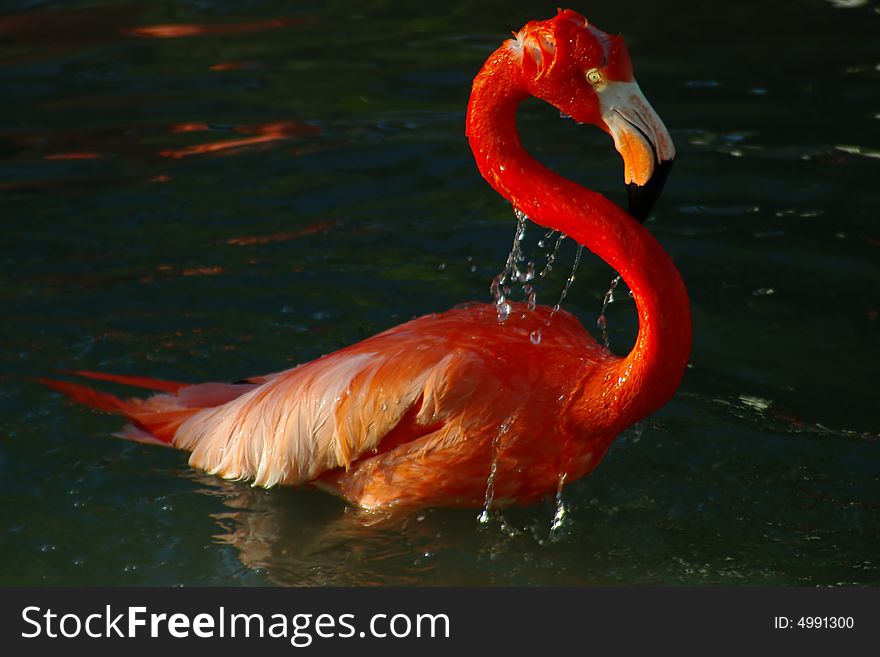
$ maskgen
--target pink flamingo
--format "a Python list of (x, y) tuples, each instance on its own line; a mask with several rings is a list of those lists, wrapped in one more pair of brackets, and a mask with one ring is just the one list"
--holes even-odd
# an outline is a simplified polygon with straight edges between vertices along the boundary
[[(569, 9), (548, 20), (530, 22), (491, 55), (475, 79), (467, 113), (467, 134), (480, 172), (500, 194), (535, 223), (566, 233), (617, 270), (632, 290), (639, 317), (639, 333), (630, 354), (619, 358), (597, 343), (570, 313), (516, 303), (502, 322), (495, 304), (474, 304), (415, 319), (339, 351), (288, 370), (235, 383), (187, 384), (83, 371), (71, 373), (161, 391), (146, 399), (122, 399), (77, 384), (53, 380), (44, 382), (84, 404), (126, 416), (130, 423), (123, 432), (125, 438), (171, 446), (191, 452), (189, 464), (224, 478), (246, 480), (258, 486), (315, 484), (365, 509), (408, 509), (420, 506), (503, 506), (533, 502), (592, 471), (618, 434), (668, 402), (680, 383), (691, 348), (691, 317), (686, 289), (670, 257), (640, 223), (650, 212), (675, 154), (669, 133), (634, 81), (629, 55), (621, 36), (609, 36)], [(530, 157), (521, 144), (514, 122), (518, 104), (530, 95), (544, 100), (579, 122), (593, 124), (610, 134), (624, 162), (624, 176), (630, 191), (630, 214), (599, 194), (560, 177)], [(535, 330), (543, 333), (540, 341), (529, 340)]]

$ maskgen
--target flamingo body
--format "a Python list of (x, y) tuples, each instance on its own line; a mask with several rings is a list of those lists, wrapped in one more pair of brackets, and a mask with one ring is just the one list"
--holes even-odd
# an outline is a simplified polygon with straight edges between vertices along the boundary
[(164, 389), (147, 400), (121, 400), (69, 382), (45, 381), (86, 404), (128, 416), (132, 422), (122, 435), (128, 439), (160, 443), (191, 451), (190, 464), (225, 478), (247, 480), (262, 486), (313, 483), (368, 509), (439, 504), (470, 506), (485, 503), (489, 473), (494, 469), (492, 505), (530, 502), (557, 488), (561, 476), (573, 481), (595, 467), (618, 430), (612, 399), (607, 409), (608, 424), (577, 427), (569, 411), (573, 380), (588, 385), (599, 364), (616, 359), (593, 339), (571, 314), (541, 306), (531, 310), (524, 304), (513, 304), (508, 320), (500, 324), (494, 304), (473, 304), (421, 317), (299, 367), (233, 384), (214, 383), (189, 385), (76, 371), (81, 376)]
[(592, 471), (620, 431), (656, 410), (670, 398), (680, 382), (690, 348), (690, 316), (686, 290), (669, 256), (636, 220), (610, 201), (547, 170), (528, 155), (520, 144), (515, 124), (516, 106), (530, 94), (543, 98), (579, 120), (594, 123), (611, 134), (624, 159), (628, 184), (647, 185), (660, 164), (675, 155), (667, 132), (631, 78), (631, 65), (621, 38), (603, 34), (575, 12), (566, 11), (547, 21), (530, 23), (491, 56), (476, 79), (468, 110), (467, 133), (480, 171), (495, 189), (538, 224), (564, 231), (617, 269), (632, 289), (639, 314), (639, 335), (631, 352), (621, 359), (596, 343), (576, 319), (565, 311), (515, 304), (503, 320), (494, 304), (472, 304), (413, 320), (341, 350), (292, 369), (231, 384), (188, 384), (79, 371), (72, 374), (159, 390), (152, 398), (124, 400), (69, 381), (43, 381), (83, 403), (129, 418), (123, 437), (190, 450), (190, 464), (225, 478), (246, 480), (261, 486), (312, 484), (332, 491), (364, 509), (410, 508), (425, 505), (496, 506), (531, 502)]

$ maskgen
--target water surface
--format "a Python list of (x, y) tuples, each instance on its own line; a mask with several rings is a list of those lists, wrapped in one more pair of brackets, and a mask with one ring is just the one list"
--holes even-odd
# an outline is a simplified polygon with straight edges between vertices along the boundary
[[(565, 522), (551, 535), (555, 500), (477, 522), (477, 511), (433, 509), (390, 525), (358, 525), (340, 501), (312, 490), (258, 490), (191, 471), (184, 454), (116, 440), (120, 420), (76, 407), (30, 380), (58, 369), (89, 369), (186, 381), (229, 380), (294, 366), (419, 315), (471, 300), (490, 301), (489, 283), (504, 266), (516, 222), (509, 208), (479, 177), (462, 131), (470, 81), (490, 51), (527, 20), (552, 16), (556, 4), (492, 0), (402, 9), (391, 2), (45, 2), (19, 0), (0, 7), (0, 158), (2, 357), (0, 468), (0, 583), (8, 585), (334, 584), (351, 585), (750, 584), (811, 585), (880, 584), (880, 451), (877, 416), (880, 309), (880, 186), (880, 15), (877, 3), (812, 0), (732, 3), (603, 1), (574, 6), (605, 30), (625, 33), (641, 86), (672, 132), (679, 158), (650, 227), (683, 271), (693, 302), (695, 347), (681, 390), (669, 405), (619, 440), (595, 473), (565, 489)], [(549, 166), (616, 199), (622, 199), (621, 164), (605, 134), (577, 126), (535, 101), (520, 114), (524, 141)], [(593, 328), (613, 272), (587, 252), (564, 306)], [(633, 338), (634, 307), (621, 291), (607, 313), (612, 348), (623, 354)], [(538, 292), (539, 303), (556, 303), (575, 252), (569, 242)], [(539, 260), (541, 230), (531, 229), (524, 246)]]

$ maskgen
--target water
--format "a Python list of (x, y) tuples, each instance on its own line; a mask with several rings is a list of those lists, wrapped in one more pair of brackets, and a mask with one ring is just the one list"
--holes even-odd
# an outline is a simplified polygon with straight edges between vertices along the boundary
[(493, 505), (495, 501), (495, 480), (497, 475), (497, 471), (499, 455), (503, 447), (502, 442), (504, 438), (510, 431), (511, 427), (515, 421), (515, 415), (512, 415), (500, 425), (496, 434), (493, 438), (491, 446), (491, 459), (489, 475), (487, 479), (485, 496), (483, 508), (477, 517), (478, 521), (483, 524), (488, 523), (492, 515)]
[(544, 279), (551, 273), (563, 241), (567, 236), (561, 233), (557, 235), (557, 231), (551, 230), (545, 234), (543, 239), (539, 240), (537, 244), (539, 248), (545, 248), (549, 239), (556, 234), (556, 239), (552, 248), (546, 255), (546, 261), (544, 266), (539, 273), (540, 278)]
[(614, 293), (621, 280), (621, 276), (615, 276), (611, 281), (603, 299), (601, 309), (597, 321), (597, 327), (601, 333), (602, 342), (606, 348), (610, 348), (610, 342), (607, 323), (606, 314), (609, 305), (615, 302)]
[(550, 527), (551, 536), (557, 534), (563, 528), (567, 510), (563, 496), (563, 492), (566, 478), (566, 474), (562, 474), (559, 478), (557, 492), (555, 498), (555, 508)]
[(580, 264), (583, 251), (582, 247), (579, 245), (576, 249), (570, 273), (566, 280), (559, 297), (558, 301), (554, 307), (554, 313), (560, 309), (576, 279), (576, 274)]
[[(555, 5), (490, 0), (402, 10), (394, 4), (231, 2), (5, 2), (0, 10), (0, 167), (3, 436), (0, 445), (2, 584), (331, 584), (352, 585), (751, 584), (880, 584), (880, 452), (876, 412), (880, 273), (878, 262), (880, 48), (876, 1), (852, 5), (814, 0), (735, 4), (595, 2), (587, 7), (592, 23), (627, 36), (640, 86), (671, 130), (679, 156), (650, 228), (679, 265), (691, 295), (696, 345), (681, 390), (667, 406), (643, 423), (640, 440), (627, 431), (591, 476), (566, 484), (560, 540), (548, 540), (557, 500), (502, 512), (498, 523), (479, 524), (475, 510), (432, 509), (395, 521), (368, 521), (333, 498), (313, 490), (258, 490), (191, 471), (183, 454), (112, 439), (120, 420), (74, 406), (30, 380), (59, 370), (84, 368), (186, 381), (235, 380), (304, 362), (411, 318), (471, 300), (492, 301), (485, 288), (503, 265), (510, 246), (510, 208), (479, 178), (462, 132), (470, 81), (489, 52), (529, 19), (555, 12)], [(530, 101), (519, 116), (524, 142), (535, 155), (561, 173), (623, 201), (622, 168), (607, 135)], [(592, 329), (613, 272), (586, 252), (564, 306)], [(636, 319), (632, 302), (619, 293), (606, 312), (611, 349), (622, 354), (633, 339)], [(577, 247), (565, 239), (551, 273), (534, 281), (540, 302), (552, 303), (564, 287)], [(176, 32), (154, 26), (237, 26)], [(540, 263), (538, 249), (523, 255)]]
[(524, 261), (525, 257), (522, 252), (522, 244), (525, 237), (529, 219), (521, 210), (515, 209), (514, 214), (517, 221), (513, 242), (505, 263), (504, 269), (492, 279), (490, 290), (497, 310), (499, 322), (504, 322), (509, 316), (511, 309), (511, 284), (520, 282), (523, 295), (527, 298), (529, 308), (533, 310), (536, 304), (536, 295), (530, 282), (534, 279), (535, 274), (533, 261), (528, 261), (525, 271), (521, 271), (520, 266)]

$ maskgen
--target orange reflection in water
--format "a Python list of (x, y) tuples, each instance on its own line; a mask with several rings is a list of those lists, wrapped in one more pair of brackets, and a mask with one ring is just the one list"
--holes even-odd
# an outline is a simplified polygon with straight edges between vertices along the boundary
[(211, 129), (207, 124), (199, 122), (190, 122), (186, 123), (182, 123), (173, 125), (168, 129), (172, 132), (186, 132), (207, 131)]
[[(160, 156), (178, 159), (194, 155), (222, 152), (239, 149), (245, 147), (285, 140), (318, 133), (318, 127), (294, 121), (288, 121), (263, 124), (238, 126), (234, 128), (235, 132), (251, 136), (199, 144), (178, 149), (168, 149), (160, 151)], [(191, 132), (211, 130), (206, 124), (195, 122), (172, 125), (170, 132)]]
[(241, 246), (287, 241), (327, 231), (335, 225), (336, 221), (319, 221), (305, 227), (300, 230), (267, 235), (234, 237), (226, 240), (226, 244)]
[[(197, 133), (218, 133), (220, 127), (193, 121), (169, 125), (133, 124), (121, 128), (115, 127), (81, 130), (71, 129), (41, 133), (0, 133), (0, 143), (19, 151), (15, 157), (58, 163), (70, 163), (69, 169), (52, 169), (53, 177), (21, 180), (0, 181), (0, 190), (57, 189), (70, 187), (78, 189), (137, 179), (152, 183), (166, 183), (170, 181), (172, 171), (162, 170), (169, 166), (168, 159), (179, 159), (198, 154), (233, 155), (247, 147), (270, 146), (321, 132), (319, 127), (296, 121), (285, 121), (222, 127), (222, 132), (228, 139), (174, 149), (156, 151), (155, 142), (172, 134), (185, 138), (184, 133), (192, 133), (191, 139), (198, 139)], [(133, 175), (106, 170), (85, 172), (73, 166), (78, 162), (86, 163), (100, 160), (116, 160), (135, 165), (140, 172)], [(314, 144), (291, 150), (293, 156), (303, 155), (314, 150)]]
[(180, 272), (182, 276), (204, 276), (217, 275), (223, 273), (224, 269), (220, 266), (205, 266), (201, 267), (184, 269)]
[(72, 9), (57, 7), (49, 9), (41, 7), (26, 12), (0, 16), (0, 35), (5, 40), (24, 45), (0, 52), (0, 63), (34, 61), (95, 45), (111, 43), (122, 38), (166, 39), (208, 35), (228, 35), (271, 30), (299, 24), (312, 19), (302, 17), (266, 19), (255, 21), (209, 24), (174, 23), (151, 25), (139, 25), (138, 7), (91, 7)]
[(255, 69), (260, 68), (260, 64), (256, 62), (242, 62), (230, 61), (228, 62), (220, 62), (209, 67), (209, 71), (221, 71), (244, 70)]
[(121, 30), (124, 35), (146, 38), (176, 38), (206, 35), (219, 35), (281, 28), (301, 21), (297, 19), (271, 19), (259, 21), (222, 24), (163, 24), (148, 26), (140, 26)]
[(59, 153), (50, 153), (43, 156), (45, 160), (85, 160), (98, 159), (102, 157), (102, 153), (92, 152), (61, 152)]

